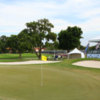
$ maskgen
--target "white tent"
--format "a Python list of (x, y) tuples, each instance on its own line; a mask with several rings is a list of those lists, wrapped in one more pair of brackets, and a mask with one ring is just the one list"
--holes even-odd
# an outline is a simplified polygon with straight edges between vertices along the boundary
[(97, 42), (95, 43), (100, 42), (100, 36), (97, 37), (90, 40), (88, 41), (91, 42)]
[(84, 53), (79, 50), (76, 48), (75, 49), (68, 53), (68, 58), (85, 58), (85, 57)]

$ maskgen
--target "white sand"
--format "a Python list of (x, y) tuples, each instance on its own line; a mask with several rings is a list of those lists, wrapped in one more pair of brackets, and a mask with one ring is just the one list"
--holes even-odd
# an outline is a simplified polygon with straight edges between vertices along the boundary
[(60, 61), (43, 61), (35, 60), (33, 61), (29, 61), (17, 62), (0, 62), (0, 65), (19, 65), (26, 64), (24, 65), (29, 64), (41, 64), (52, 63), (56, 63)]
[(74, 65), (86, 67), (96, 68), (100, 68), (100, 61), (95, 61), (91, 60), (93, 61), (82, 61), (74, 63), (72, 64)]

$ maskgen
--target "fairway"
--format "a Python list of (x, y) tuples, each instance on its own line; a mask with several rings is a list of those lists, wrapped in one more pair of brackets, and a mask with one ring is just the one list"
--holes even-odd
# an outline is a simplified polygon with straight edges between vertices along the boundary
[(74, 66), (73, 66), (70, 64), (74, 61), (70, 60), (64, 60), (64, 61), (59, 63), (53, 64), (43, 64), (42, 66), (43, 70), (43, 86), (41, 86), (41, 65), (8, 65), (0, 65), (0, 100), (100, 100), (100, 70), (98, 69), (92, 69)]
[[(34, 60), (38, 60), (38, 59), (35, 53), (24, 53), (22, 54), (22, 58), (19, 58), (19, 54), (15, 53), (16, 54), (5, 53), (7, 54), (0, 54), (0, 62), (15, 62), (19, 61), (17, 62), (23, 61)], [(52, 54), (45, 54), (43, 53), (42, 55), (52, 58)]]

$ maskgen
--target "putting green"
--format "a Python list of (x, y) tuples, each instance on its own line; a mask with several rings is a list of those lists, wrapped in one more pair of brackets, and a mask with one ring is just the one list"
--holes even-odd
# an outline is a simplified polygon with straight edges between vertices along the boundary
[(5, 66), (0, 65), (0, 100), (100, 100), (100, 73), (99, 73), (95, 71), (90, 71), (86, 69), (83, 70), (79, 69), (69, 68), (67, 67), (71, 65), (66, 65), (66, 62), (61, 62), (63, 63), (52, 64), (48, 64), (42, 65), (43, 70), (43, 85), (41, 88), (41, 65), (14, 65), (10, 66), (5, 65)]

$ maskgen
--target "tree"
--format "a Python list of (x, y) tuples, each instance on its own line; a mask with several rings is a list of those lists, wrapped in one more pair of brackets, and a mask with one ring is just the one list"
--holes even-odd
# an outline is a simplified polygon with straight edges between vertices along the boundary
[(90, 45), (89, 50), (95, 50), (96, 49), (96, 45), (92, 46), (91, 47)]
[(80, 39), (83, 37), (81, 36), (83, 32), (82, 32), (81, 28), (80, 28), (76, 26), (72, 27), (69, 27), (65, 30), (60, 30), (62, 31), (58, 34), (59, 48), (61, 49), (68, 50), (69, 51), (75, 48), (76, 47), (80, 46)]
[(4, 35), (3, 34), (0, 38), (0, 52), (5, 53), (7, 52), (7, 38), (9, 38)]
[[(52, 28), (54, 27), (52, 23), (50, 23), (48, 19), (40, 19), (40, 20), (27, 23), (26, 22), (27, 29), (25, 29), (30, 36), (30, 40), (31, 40), (32, 47), (34, 50), (38, 58), (41, 59), (41, 51), (44, 45), (44, 42), (51, 41), (49, 40), (55, 41), (56, 39), (56, 34), (52, 32), (51, 31)], [(35, 47), (39, 47), (39, 52), (37, 52), (35, 51)]]
[(80, 45), (78, 49), (83, 50), (85, 50), (86, 47), (82, 45)]
[(19, 58), (22, 58), (22, 53), (26, 51), (30, 48), (30, 43), (28, 33), (27, 35), (23, 29), (18, 35), (10, 35), (12, 36), (8, 38), (8, 48), (9, 46), (12, 50), (13, 51), (17, 51), (15, 52), (19, 53)]
[(18, 35), (10, 35), (12, 36), (8, 37), (7, 42), (7, 47), (11, 49), (12, 51), (12, 52), (16, 53), (18, 44), (17, 41), (18, 41), (17, 36)]
[(29, 38), (30, 39), (29, 35), (27, 34), (26, 34), (25, 30), (23, 30), (18, 34), (17, 38), (18, 42), (17, 40), (18, 45), (17, 48), (19, 55), (20, 58), (22, 58), (22, 53), (23, 53), (29, 50), (31, 46), (30, 42)]
[(50, 43), (46, 42), (45, 45), (45, 47), (49, 50), (59, 49), (58, 48), (58, 42), (56, 41), (52, 42), (54, 43)]

